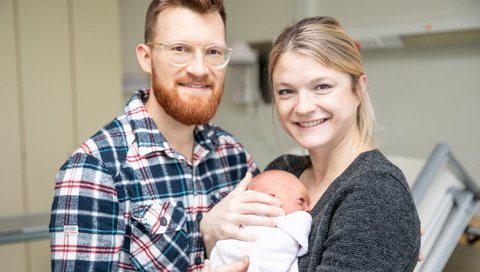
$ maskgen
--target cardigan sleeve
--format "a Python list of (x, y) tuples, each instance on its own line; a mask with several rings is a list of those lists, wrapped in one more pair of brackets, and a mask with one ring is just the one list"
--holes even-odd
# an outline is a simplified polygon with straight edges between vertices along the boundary
[(313, 271), (412, 271), (415, 267), (420, 246), (420, 223), (408, 189), (401, 185), (400, 181), (386, 173), (367, 173), (357, 178), (347, 187), (337, 191), (337, 197), (333, 198), (329, 217), (319, 217), (326, 222), (316, 222), (318, 226), (329, 226), (322, 229), (328, 233), (323, 236), (316, 232), (317, 237), (322, 237), (321, 241), (315, 240), (315, 244), (310, 253), (310, 264), (316, 264), (314, 269), (307, 269)]

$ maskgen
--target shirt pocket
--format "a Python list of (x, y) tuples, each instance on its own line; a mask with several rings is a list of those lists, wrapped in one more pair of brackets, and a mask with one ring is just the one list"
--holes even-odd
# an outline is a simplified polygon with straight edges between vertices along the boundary
[(131, 216), (132, 221), (131, 228), (130, 255), (133, 265), (137, 270), (146, 271), (184, 271), (189, 265), (190, 239), (186, 231), (187, 215), (180, 201), (175, 205), (169, 202), (163, 203), (156, 202), (151, 204), (145, 205), (133, 206)]

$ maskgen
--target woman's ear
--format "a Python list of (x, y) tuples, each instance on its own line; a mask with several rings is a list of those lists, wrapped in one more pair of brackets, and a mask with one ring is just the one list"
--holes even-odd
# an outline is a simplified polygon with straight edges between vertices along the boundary
[(139, 64), (143, 71), (151, 75), (152, 71), (151, 62), (151, 51), (149, 47), (147, 45), (143, 44), (139, 44), (136, 48), (136, 53)]
[(359, 78), (358, 83), (361, 90), (365, 91), (367, 87), (368, 80), (366, 75), (364, 74), (362, 74)]
[(360, 105), (362, 103), (364, 99), (367, 86), (368, 82), (367, 76), (364, 74), (362, 74), (358, 79), (356, 88), (355, 89), (355, 94), (357, 97)]

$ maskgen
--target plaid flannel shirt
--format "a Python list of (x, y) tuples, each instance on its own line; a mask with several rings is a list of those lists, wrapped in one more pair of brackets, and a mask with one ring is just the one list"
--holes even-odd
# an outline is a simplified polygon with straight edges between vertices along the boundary
[(251, 157), (231, 135), (217, 127), (209, 124), (197, 126), (194, 133), (195, 144), (192, 162), (171, 148), (146, 110), (144, 103), (148, 98), (148, 91), (137, 91), (125, 107), (125, 113), (112, 121), (78, 148), (57, 173), (50, 223), (52, 271), (200, 271), (205, 257), (205, 248), (199, 232), (199, 223), (203, 214), (232, 190), (249, 170), (255, 174), (258, 170)]

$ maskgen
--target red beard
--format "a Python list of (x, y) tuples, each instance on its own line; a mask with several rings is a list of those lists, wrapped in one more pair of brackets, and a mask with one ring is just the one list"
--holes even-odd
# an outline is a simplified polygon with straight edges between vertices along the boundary
[(155, 97), (159, 104), (164, 110), (166, 113), (179, 122), (186, 125), (199, 125), (207, 123), (212, 119), (217, 110), (224, 91), (224, 84), (217, 89), (217, 87), (214, 81), (207, 78), (202, 79), (194, 78), (187, 76), (176, 79), (175, 84), (183, 83), (183, 84), (192, 82), (205, 84), (209, 86), (212, 91), (211, 95), (205, 96), (188, 95), (186, 94), (181, 97), (179, 92), (176, 87), (169, 87), (164, 84), (162, 80), (158, 78), (157, 74), (153, 68), (152, 70), (152, 90)]

